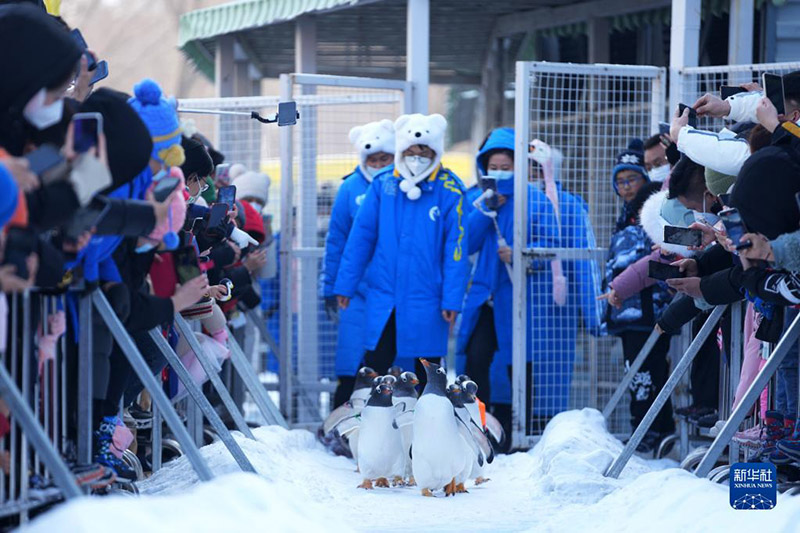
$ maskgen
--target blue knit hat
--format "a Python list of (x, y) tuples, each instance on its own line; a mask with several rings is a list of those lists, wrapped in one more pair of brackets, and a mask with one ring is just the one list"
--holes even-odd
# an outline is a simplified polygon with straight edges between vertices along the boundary
[(18, 189), (15, 181), (4, 165), (0, 163), (0, 229), (11, 219), (16, 210), (18, 201)]
[(152, 137), (153, 145), (152, 157), (170, 167), (179, 166), (184, 162), (184, 154), (181, 145), (181, 129), (177, 113), (176, 99), (163, 97), (161, 88), (154, 80), (146, 78), (134, 86), (134, 96), (130, 98), (128, 102), (138, 114), (147, 127)]
[(643, 143), (641, 139), (635, 138), (630, 140), (627, 149), (617, 154), (615, 165), (612, 171), (612, 184), (616, 193), (619, 194), (616, 179), (617, 174), (623, 170), (633, 170), (641, 174), (644, 179), (649, 182), (650, 180), (644, 165)]

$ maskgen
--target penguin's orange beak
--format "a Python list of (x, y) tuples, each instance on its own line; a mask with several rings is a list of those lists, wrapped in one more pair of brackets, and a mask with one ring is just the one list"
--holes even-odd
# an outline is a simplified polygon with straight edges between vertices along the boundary
[(430, 362), (423, 358), (420, 358), (420, 361), (426, 368), (430, 366)]
[(419, 380), (415, 378), (414, 378), (409, 382), (413, 385), (415, 385), (419, 384)]
[(369, 374), (368, 375), (369, 377), (374, 379), (374, 378), (379, 376), (379, 374), (375, 371), (373, 371)]

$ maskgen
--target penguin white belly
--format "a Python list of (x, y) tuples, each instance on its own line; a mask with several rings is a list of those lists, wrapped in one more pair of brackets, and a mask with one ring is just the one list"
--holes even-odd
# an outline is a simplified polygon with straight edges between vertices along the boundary
[(469, 444), (461, 437), (461, 443), (462, 455), (463, 459), (462, 463), (462, 467), (458, 474), (455, 477), (457, 483), (462, 484), (466, 482), (470, 477), (473, 470), (473, 464), (477, 466), (477, 456)]
[(415, 406), (412, 447), (412, 470), (418, 486), (423, 489), (437, 490), (449, 483), (464, 467), (464, 453), (463, 440), (459, 433), (451, 402), (443, 396), (428, 394), (418, 400)]
[(394, 410), (390, 407), (367, 407), (361, 413), (361, 424), (358, 435), (358, 466), (363, 479), (390, 478), (403, 475), (405, 462), (403, 456), (403, 448), (400, 434), (398, 430), (393, 428)]

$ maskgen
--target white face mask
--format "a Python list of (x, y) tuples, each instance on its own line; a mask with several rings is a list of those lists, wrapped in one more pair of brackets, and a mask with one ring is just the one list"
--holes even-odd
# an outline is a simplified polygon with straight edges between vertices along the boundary
[(658, 167), (653, 168), (648, 172), (649, 178), (653, 181), (663, 182), (669, 176), (670, 168), (669, 164), (665, 164)]
[(45, 105), (46, 95), (46, 90), (42, 87), (31, 99), (26, 105), (23, 111), (23, 117), (40, 131), (58, 123), (61, 119), (63, 115), (63, 98), (57, 100), (49, 105)]
[(407, 166), (414, 176), (416, 176), (426, 171), (430, 166), (432, 162), (431, 158), (420, 156), (405, 156), (405, 162)]
[(512, 170), (489, 170), (487, 175), (499, 181), (505, 180), (512, 179), (514, 174)]
[(379, 168), (377, 168), (365, 165), (365, 169), (368, 176), (368, 177), (373, 178), (382, 170), (383, 170), (383, 167)]

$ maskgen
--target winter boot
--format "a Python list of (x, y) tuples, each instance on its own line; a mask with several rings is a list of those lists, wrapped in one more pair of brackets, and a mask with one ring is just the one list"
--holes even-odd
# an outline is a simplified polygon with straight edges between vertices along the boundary
[(760, 446), (755, 452), (748, 457), (748, 462), (768, 461), (772, 453), (776, 451), (776, 444), (784, 435), (784, 417), (779, 411), (767, 411), (764, 422), (765, 437)]
[(779, 459), (785, 458), (786, 463), (776, 463), (779, 464), (786, 464), (800, 461), (800, 423), (796, 423), (793, 433), (790, 437), (784, 438), (778, 441), (776, 445), (778, 454), (780, 454)]
[(95, 453), (94, 462), (110, 468), (115, 472), (117, 478), (123, 480), (132, 481), (136, 479), (136, 475), (132, 469), (124, 462), (116, 456), (112, 451), (114, 433), (116, 429), (118, 417), (114, 416), (107, 416), (102, 419), (100, 427), (95, 433)]

